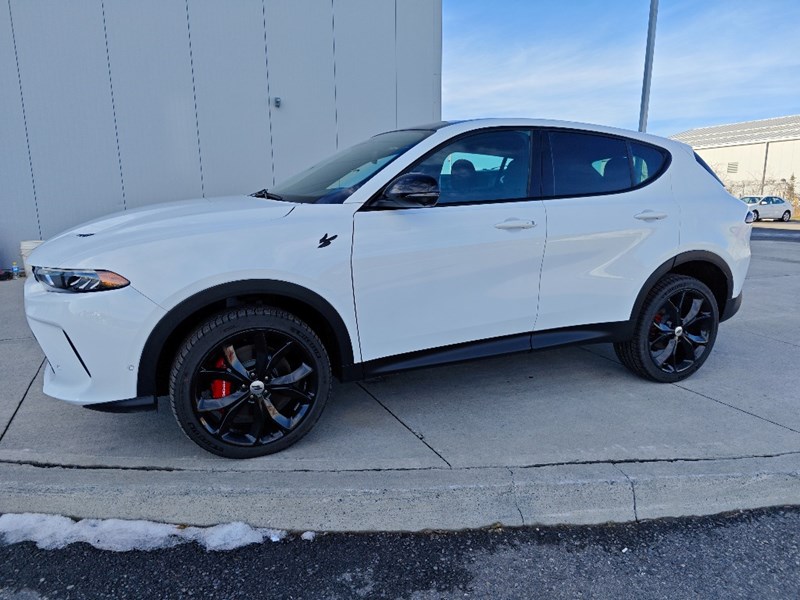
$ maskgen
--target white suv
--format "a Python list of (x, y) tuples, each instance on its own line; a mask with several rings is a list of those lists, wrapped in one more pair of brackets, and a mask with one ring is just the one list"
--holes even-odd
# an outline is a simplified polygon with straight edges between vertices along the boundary
[(655, 381), (674, 382), (689, 376), (705, 362), (714, 344), (719, 323), (736, 313), (750, 257), (751, 214), (743, 203), (730, 195), (690, 147), (676, 141), (598, 126), (534, 120), (479, 120), (436, 124), (381, 134), (339, 153), (273, 189), (246, 196), (185, 201), (124, 212), (83, 225), (46, 242), (31, 255), (36, 277), (26, 283), (26, 310), (30, 326), (48, 358), (43, 391), (51, 396), (100, 410), (125, 411), (155, 407), (157, 396), (169, 394), (173, 411), (184, 433), (206, 450), (225, 457), (252, 457), (281, 450), (300, 439), (317, 422), (330, 393), (332, 375), (345, 382), (388, 372), (577, 343), (612, 342), (622, 363), (636, 374)]

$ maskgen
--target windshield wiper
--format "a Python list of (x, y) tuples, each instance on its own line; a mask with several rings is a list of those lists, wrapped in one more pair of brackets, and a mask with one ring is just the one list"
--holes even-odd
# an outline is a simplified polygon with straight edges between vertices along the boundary
[(259, 191), (249, 195), (252, 197), (270, 199), (282, 201), (284, 200), (282, 196), (269, 192), (266, 188)]

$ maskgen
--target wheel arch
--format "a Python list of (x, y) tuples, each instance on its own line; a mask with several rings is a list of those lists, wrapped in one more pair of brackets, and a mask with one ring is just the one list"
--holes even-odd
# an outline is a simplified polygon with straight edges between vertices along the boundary
[(249, 304), (263, 304), (286, 310), (307, 323), (321, 339), (329, 355), (333, 373), (339, 378), (354, 362), (352, 340), (343, 319), (328, 301), (311, 290), (292, 283), (273, 280), (241, 280), (208, 288), (180, 302), (163, 317), (149, 335), (141, 354), (137, 379), (137, 396), (163, 395), (167, 393), (169, 372), (175, 353), (188, 334), (207, 316), (230, 307)]
[(635, 320), (640, 313), (648, 293), (663, 276), (670, 273), (692, 276), (704, 283), (710, 288), (715, 297), (721, 317), (726, 314), (725, 310), (728, 303), (732, 298), (733, 284), (733, 276), (730, 268), (720, 256), (711, 252), (703, 250), (683, 252), (663, 263), (651, 274), (642, 287), (637, 297), (631, 312), (631, 321)]

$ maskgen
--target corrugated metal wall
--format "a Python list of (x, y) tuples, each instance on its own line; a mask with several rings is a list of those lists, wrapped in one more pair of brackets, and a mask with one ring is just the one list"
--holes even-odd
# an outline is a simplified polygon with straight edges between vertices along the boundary
[(267, 187), (325, 156), (377, 132), (440, 119), (441, 0), (85, 0), (77, 3), (54, 0), (0, 0), (0, 267), (18, 259), (19, 240), (47, 238), (64, 229), (100, 215), (157, 202), (193, 197), (245, 193)]

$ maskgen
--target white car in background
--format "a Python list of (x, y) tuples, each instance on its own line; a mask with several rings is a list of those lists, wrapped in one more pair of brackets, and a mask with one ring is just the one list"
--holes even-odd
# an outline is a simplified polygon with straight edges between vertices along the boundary
[(99, 410), (124, 411), (156, 407), (157, 396), (169, 395), (176, 418), (186, 435), (210, 453), (242, 459), (279, 451), (300, 439), (316, 423), (330, 394), (332, 376), (350, 381), (389, 372), (572, 344), (611, 341), (622, 363), (636, 375), (658, 382), (677, 382), (691, 375), (708, 359), (721, 323), (737, 312), (750, 259), (750, 213), (743, 203), (728, 194), (708, 166), (686, 144), (641, 133), (575, 123), (509, 119), (440, 123), (381, 134), (343, 151), (272, 189), (247, 196), (184, 201), (127, 211), (82, 225), (46, 242), (30, 255), (35, 274), (24, 286), (28, 323), (48, 358), (43, 389), (48, 395)]
[(774, 196), (748, 196), (740, 199), (746, 203), (753, 214), (755, 222), (762, 219), (772, 219), (787, 222), (792, 218), (792, 205), (782, 198)]

